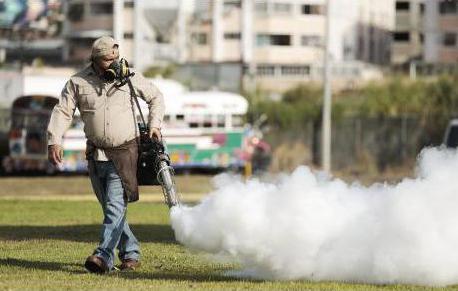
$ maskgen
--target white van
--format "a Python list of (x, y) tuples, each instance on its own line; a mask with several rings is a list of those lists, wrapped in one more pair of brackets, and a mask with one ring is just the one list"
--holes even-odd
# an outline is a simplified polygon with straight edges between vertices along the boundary
[(450, 148), (457, 148), (458, 146), (458, 118), (456, 119), (452, 119), (449, 123), (445, 132), (443, 144), (447, 147)]

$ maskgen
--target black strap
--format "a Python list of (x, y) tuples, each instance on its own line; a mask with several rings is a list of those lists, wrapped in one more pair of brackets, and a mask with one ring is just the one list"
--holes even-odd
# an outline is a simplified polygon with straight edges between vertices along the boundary
[[(135, 91), (131, 82), (130, 78), (126, 80), (129, 87), (130, 91), (131, 98), (134, 99), (135, 102), (139, 111), (142, 121), (143, 125), (145, 129), (147, 128), (147, 124), (146, 123), (142, 112), (138, 101), (136, 96)], [(135, 115), (135, 110), (134, 113)]]

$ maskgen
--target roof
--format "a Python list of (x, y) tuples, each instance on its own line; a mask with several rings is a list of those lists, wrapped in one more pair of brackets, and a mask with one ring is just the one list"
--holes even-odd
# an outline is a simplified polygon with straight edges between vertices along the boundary
[(23, 95), (46, 95), (55, 97), (59, 98), (64, 87), (69, 78), (70, 77), (64, 76), (51, 76), (29, 75), (25, 75), (23, 82)]
[[(166, 107), (166, 114), (241, 114), (246, 114), (248, 107), (248, 102), (243, 96), (234, 93), (219, 91), (195, 91), (193, 92), (186, 92), (176, 95), (163, 93)], [(143, 113), (147, 112), (147, 105), (142, 99), (140, 102)]]

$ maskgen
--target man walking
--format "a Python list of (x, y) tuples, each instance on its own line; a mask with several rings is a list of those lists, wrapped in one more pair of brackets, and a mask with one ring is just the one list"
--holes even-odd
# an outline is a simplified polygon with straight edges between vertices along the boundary
[[(79, 109), (84, 125), (84, 130), (87, 140), (86, 156), (87, 154), (89, 174), (93, 189), (102, 207), (104, 216), (101, 233), (100, 243), (92, 255), (86, 259), (85, 268), (92, 273), (106, 273), (114, 268), (115, 255), (113, 250), (118, 249), (118, 256), (121, 261), (120, 270), (137, 269), (140, 265), (140, 253), (138, 241), (132, 232), (126, 218), (127, 203), (138, 200), (138, 187), (136, 173), (138, 154), (137, 138), (139, 133), (133, 108), (134, 102), (127, 84), (120, 83), (113, 73), (121, 71), (112, 68), (119, 68), (119, 46), (113, 38), (105, 36), (98, 39), (93, 43), (90, 65), (70, 78), (63, 89), (59, 103), (54, 107), (48, 128), (48, 158), (55, 166), (62, 162), (63, 155), (61, 141), (63, 135), (70, 125), (75, 109)], [(160, 130), (165, 108), (162, 93), (138, 72), (130, 78), (136, 95), (145, 100), (149, 107), (148, 125), (150, 138), (162, 139)]]

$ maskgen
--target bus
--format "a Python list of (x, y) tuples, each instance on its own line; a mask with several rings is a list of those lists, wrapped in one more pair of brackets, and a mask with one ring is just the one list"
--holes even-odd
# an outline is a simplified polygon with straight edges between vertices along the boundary
[[(178, 82), (172, 80), (158, 79), (150, 80), (163, 92), (166, 108), (162, 130), (165, 142), (174, 168), (178, 170), (194, 170), (198, 169), (209, 170), (242, 169), (250, 159), (255, 145), (252, 141), (259, 141), (258, 136), (253, 136), (252, 131), (244, 123), (244, 117), (247, 113), (248, 103), (244, 97), (233, 93), (218, 91), (196, 91), (190, 92)], [(58, 79), (53, 86), (55, 93), (49, 96), (35, 95), (19, 97), (14, 103), (12, 109), (12, 122), (9, 141), (10, 147), (10, 155), (2, 162), (7, 173), (30, 170), (45, 171), (49, 173), (58, 172), (83, 173), (87, 171), (87, 163), (85, 159), (86, 140), (80, 115), (77, 109), (71, 125), (64, 135), (62, 141), (64, 156), (63, 163), (57, 168), (47, 163), (46, 128), (53, 107), (58, 101), (60, 90), (64, 87), (65, 81)], [(143, 100), (139, 99), (143, 116), (148, 117), (148, 106)], [(34, 151), (30, 147), (30, 136), (39, 148)], [(136, 109), (137, 122), (141, 121), (138, 110)], [(38, 90), (40, 86), (32, 86)], [(46, 83), (53, 83), (52, 79)]]
[(47, 162), (47, 137), (46, 133), (48, 124), (53, 107), (58, 103), (58, 99), (52, 96), (40, 95), (29, 95), (17, 98), (13, 103), (11, 109), (11, 120), (10, 129), (8, 135), (9, 155), (4, 158), (2, 162), (3, 171), (8, 174), (19, 172), (53, 172), (53, 167)]
[[(211, 170), (242, 169), (250, 156), (246, 154), (250, 144), (247, 140), (250, 136), (243, 120), (248, 108), (248, 103), (245, 98), (237, 94), (227, 92), (215, 91), (189, 92), (185, 91), (172, 95), (164, 94), (166, 110), (162, 127), (162, 132), (173, 167), (177, 170)], [(59, 171), (67, 172), (80, 172), (86, 170), (84, 155), (86, 141), (80, 116), (76, 112), (72, 125), (63, 138), (64, 161)], [(144, 100), (138, 99), (143, 116), (147, 119), (148, 107)], [(137, 108), (135, 108), (138, 123), (142, 121)]]
[[(162, 131), (172, 163), (175, 169), (185, 169), (192, 170), (198, 169), (211, 170), (240, 169), (245, 165), (246, 159), (244, 152), (244, 147), (247, 130), (244, 124), (244, 117), (247, 113), (248, 103), (246, 99), (240, 95), (232, 93), (219, 91), (197, 91), (193, 92), (187, 92), (174, 96), (165, 96), (166, 111)], [(141, 106), (144, 116), (149, 112), (146, 103), (142, 101)]]

